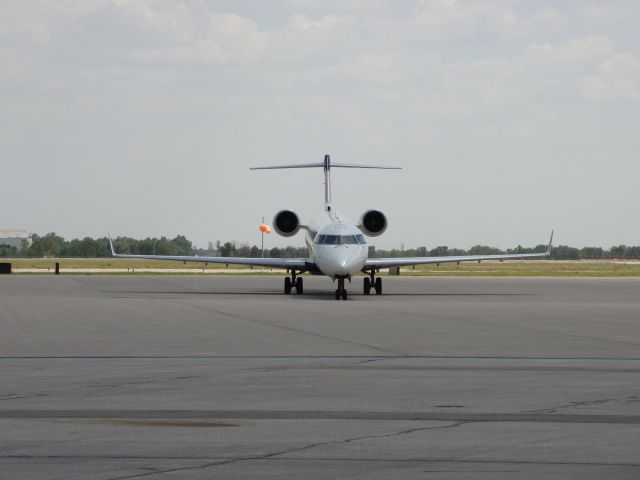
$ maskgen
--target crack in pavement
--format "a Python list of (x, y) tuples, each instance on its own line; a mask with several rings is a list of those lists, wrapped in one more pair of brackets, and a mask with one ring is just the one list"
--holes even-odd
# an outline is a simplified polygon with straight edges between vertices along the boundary
[(117, 383), (91, 384), (79, 386), (74, 388), (116, 388), (126, 386), (141, 385), (146, 384), (168, 382), (198, 378), (208, 377), (210, 375), (191, 375), (187, 376), (180, 376), (174, 377), (160, 378), (141, 380), (126, 382)]
[(462, 324), (476, 326), (480, 325), (492, 327), (498, 326), (503, 329), (507, 329), (529, 333), (564, 336), (566, 337), (601, 342), (606, 342), (625, 345), (640, 346), (640, 343), (626, 340), (599, 337), (595, 336), (573, 334), (560, 330), (549, 327), (536, 327), (528, 325), (498, 324), (493, 320), (482, 318), (466, 319), (458, 316), (448, 315), (441, 313), (435, 314), (409, 311), (397, 308), (385, 308), (378, 305), (374, 306), (364, 305), (361, 308), (370, 310), (387, 312), (390, 316), (397, 314), (425, 319), (460, 323)]
[[(187, 376), (182, 376), (163, 378), (151, 379), (117, 383), (99, 383), (75, 386), (69, 388), (76, 390), (88, 388), (117, 388), (127, 386), (150, 384), (155, 383), (172, 382), (181, 380), (185, 380), (197, 378), (204, 378), (210, 375), (185, 375)], [(18, 393), (0, 394), (0, 401), (5, 401), (21, 399), (47, 397), (56, 395), (62, 391), (68, 391), (66, 387), (62, 389), (51, 389), (46, 393), (26, 393), (22, 394)]]
[(272, 459), (282, 455), (286, 455), (325, 446), (330, 446), (343, 445), (359, 441), (380, 438), (390, 438), (422, 431), (455, 428), (469, 422), (460, 421), (446, 425), (413, 428), (385, 434), (378, 434), (353, 437), (337, 441), (319, 442), (261, 455), (257, 455), (248, 457), (234, 458), (193, 466), (159, 470), (124, 476), (112, 477), (108, 480), (127, 480), (148, 477), (153, 475), (157, 475), (194, 470), (200, 470), (218, 466), (249, 461)]
[(0, 401), (4, 401), (11, 400), (31, 398), (45, 397), (49, 396), (49, 394), (41, 393), (23, 394), (13, 393), (9, 393), (11, 394), (6, 394), (0, 395)]
[(360, 342), (351, 341), (316, 333), (293, 327), (281, 325), (276, 323), (262, 320), (259, 320), (228, 312), (214, 308), (197, 305), (186, 304), (181, 302), (175, 302), (182, 307), (197, 309), (215, 313), (232, 318), (257, 324), (270, 326), (276, 328), (324, 339), (336, 342), (364, 347), (373, 350), (398, 356), (401, 358), (407, 356), (407, 354), (383, 348)]
[(591, 406), (600, 405), (613, 402), (621, 402), (621, 399), (598, 399), (600, 400), (582, 401), (573, 401), (562, 405), (540, 409), (525, 411), (522, 413), (533, 414), (551, 414), (555, 413), (559, 410), (567, 409), (576, 408), (584, 406)]

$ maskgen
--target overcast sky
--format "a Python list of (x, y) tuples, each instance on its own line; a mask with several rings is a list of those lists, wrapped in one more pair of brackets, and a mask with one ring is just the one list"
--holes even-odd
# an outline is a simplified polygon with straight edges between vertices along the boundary
[[(380, 247), (450, 245), (464, 248), (478, 243), (504, 247), (545, 243), (552, 227), (560, 244), (604, 246), (640, 243), (639, 201), (640, 101), (640, 5), (639, 1), (391, 0), (175, 1), (8, 0), (0, 2), (0, 228), (23, 228), (36, 233), (56, 232), (68, 238), (111, 234), (138, 237), (184, 234), (201, 246), (216, 239), (258, 243), (260, 217), (270, 219), (280, 208), (292, 208), (305, 220), (322, 210), (323, 190), (321, 170), (249, 172), (248, 167), (277, 163), (321, 161), (326, 152), (336, 161), (377, 163), (402, 166), (402, 171), (334, 170), (333, 179), (334, 207), (356, 221), (367, 208), (383, 209), (391, 222), (387, 233), (372, 242)], [(303, 244), (302, 238), (282, 239), (270, 236), (269, 245)]]

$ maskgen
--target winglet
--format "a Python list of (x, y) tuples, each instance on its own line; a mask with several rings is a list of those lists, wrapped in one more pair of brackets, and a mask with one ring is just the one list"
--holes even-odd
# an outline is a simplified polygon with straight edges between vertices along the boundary
[(547, 248), (546, 253), (545, 251), (546, 256), (550, 256), (552, 247), (553, 237), (554, 232), (552, 230), (549, 242)]
[(117, 254), (116, 254), (112, 240), (110, 236), (110, 234), (108, 234), (108, 238), (112, 255), (113, 257), (117, 256)]

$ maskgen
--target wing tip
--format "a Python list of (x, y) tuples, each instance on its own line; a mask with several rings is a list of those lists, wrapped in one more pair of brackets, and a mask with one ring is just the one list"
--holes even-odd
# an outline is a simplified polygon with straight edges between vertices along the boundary
[(110, 248), (112, 256), (117, 256), (112, 240), (112, 239), (109, 232), (107, 235), (108, 237)]

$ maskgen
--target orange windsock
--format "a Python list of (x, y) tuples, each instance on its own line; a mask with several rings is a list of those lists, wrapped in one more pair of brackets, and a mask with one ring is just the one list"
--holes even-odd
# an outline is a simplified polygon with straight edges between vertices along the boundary
[(260, 230), (260, 232), (270, 234), (271, 232), (271, 228), (269, 225), (265, 224), (261, 224), (259, 228)]

